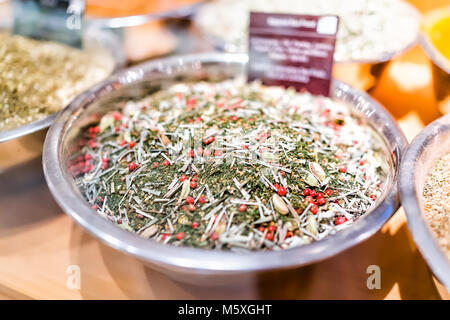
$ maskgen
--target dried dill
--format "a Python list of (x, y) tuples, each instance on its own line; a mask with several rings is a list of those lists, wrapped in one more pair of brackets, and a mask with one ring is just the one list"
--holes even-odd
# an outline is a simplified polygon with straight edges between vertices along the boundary
[(86, 128), (80, 139), (80, 150), (69, 160), (69, 168), (86, 199), (99, 214), (120, 226), (143, 237), (166, 243), (196, 247), (232, 250), (273, 250), (308, 244), (313, 241), (322, 239), (351, 224), (368, 211), (384, 191), (388, 158), (374, 132), (351, 114), (348, 106), (333, 100), (275, 87), (267, 87), (258, 83), (246, 84), (240, 79), (213, 83), (204, 82), (174, 84), (138, 101), (128, 101), (122, 109), (106, 113), (98, 124)]

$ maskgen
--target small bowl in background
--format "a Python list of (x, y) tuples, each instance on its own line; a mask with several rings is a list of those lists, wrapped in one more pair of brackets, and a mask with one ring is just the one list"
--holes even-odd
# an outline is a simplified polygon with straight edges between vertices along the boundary
[(425, 218), (422, 200), (422, 194), (426, 175), (433, 162), (445, 153), (450, 152), (450, 114), (436, 120), (429, 125), (412, 141), (405, 154), (401, 165), (399, 185), (402, 203), (407, 216), (408, 226), (416, 244), (429, 266), (434, 275), (440, 282), (436, 282), (438, 290), (443, 298), (450, 298), (449, 289), (450, 291), (450, 262), (443, 250), (436, 241)]

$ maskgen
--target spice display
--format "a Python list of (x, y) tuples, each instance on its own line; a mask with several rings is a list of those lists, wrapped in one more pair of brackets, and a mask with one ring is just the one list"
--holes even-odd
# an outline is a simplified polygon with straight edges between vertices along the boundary
[(247, 47), (247, 31), (250, 11), (261, 12), (324, 15), (329, 14), (338, 15), (341, 19), (337, 37), (335, 57), (335, 61), (375, 60), (384, 58), (388, 54), (401, 51), (414, 42), (418, 34), (419, 24), (417, 15), (406, 3), (400, 0), (341, 0), (337, 1), (319, 0), (312, 1), (308, 0), (279, 0), (275, 1), (259, 0), (217, 0), (203, 6), (199, 11), (196, 21), (205, 32), (224, 41), (227, 50), (243, 52)]
[(0, 31), (0, 131), (9, 130), (45, 117), (59, 110), (66, 105), (78, 94), (85, 90), (90, 86), (103, 79), (112, 72), (114, 65), (112, 57), (85, 52), (61, 44), (45, 41), (38, 41)]
[(433, 163), (433, 164), (426, 177), (423, 193), (423, 204), (426, 218), (438, 242), (446, 252), (447, 255), (450, 259), (450, 153), (448, 153)]
[(347, 227), (369, 212), (377, 200), (383, 196), (390, 159), (376, 133), (352, 112), (346, 104), (327, 98), (278, 87), (268, 87), (256, 82), (247, 85), (242, 78), (218, 82), (176, 83), (165, 87), (140, 100), (125, 102), (121, 109), (106, 113), (96, 122), (86, 127), (79, 138), (79, 149), (68, 159), (68, 166), (85, 198), (97, 213), (121, 227), (143, 237), (169, 244), (238, 251), (286, 249), (319, 240)]

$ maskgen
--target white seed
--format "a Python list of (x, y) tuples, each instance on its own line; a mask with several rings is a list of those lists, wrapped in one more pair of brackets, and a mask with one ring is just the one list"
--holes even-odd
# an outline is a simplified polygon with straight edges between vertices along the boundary
[(312, 173), (316, 179), (317, 178), (321, 183), (326, 177), (326, 175), (323, 169), (318, 163), (314, 162), (309, 162), (309, 168)]
[(315, 178), (313, 174), (309, 173), (308, 174), (306, 178), (305, 177), (305, 182), (309, 185), (315, 187), (319, 187), (319, 181)]
[(180, 196), (180, 200), (182, 200), (186, 199), (189, 194), (190, 190), (190, 179), (187, 179), (183, 182), (182, 189)]
[(146, 229), (140, 233), (140, 237), (141, 236), (145, 238), (149, 238), (153, 236), (158, 230), (158, 225), (154, 224)]
[(289, 210), (286, 204), (282, 198), (279, 195), (274, 193), (272, 197), (272, 200), (275, 208), (280, 214), (285, 215), (289, 212)]
[(308, 223), (307, 230), (312, 233), (312, 234), (317, 235), (318, 231), (318, 225), (316, 220), (314, 216), (309, 216), (307, 220)]

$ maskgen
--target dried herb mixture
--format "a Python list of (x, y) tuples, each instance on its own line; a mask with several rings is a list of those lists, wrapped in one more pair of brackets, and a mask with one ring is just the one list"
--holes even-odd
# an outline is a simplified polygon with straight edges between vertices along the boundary
[(330, 99), (275, 87), (266, 87), (257, 82), (246, 84), (240, 79), (220, 82), (178, 83), (150, 95), (139, 101), (128, 101), (122, 109), (105, 114), (97, 125), (88, 126), (80, 139), (81, 150), (69, 160), (69, 167), (86, 199), (100, 215), (122, 227), (143, 237), (170, 244), (204, 248), (227, 249), (235, 251), (284, 249), (305, 244), (322, 239), (350, 225), (369, 211), (378, 198), (382, 196), (387, 177), (385, 168), (389, 160), (373, 130), (351, 114), (347, 105)]
[(59, 110), (70, 102), (73, 97), (85, 90), (90, 86), (103, 79), (114, 69), (113, 59), (85, 52), (60, 44), (47, 41), (38, 41), (0, 31), (0, 131), (9, 130), (42, 118)]

